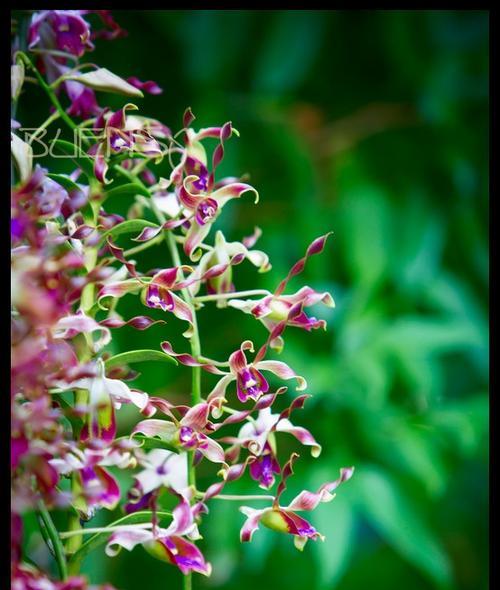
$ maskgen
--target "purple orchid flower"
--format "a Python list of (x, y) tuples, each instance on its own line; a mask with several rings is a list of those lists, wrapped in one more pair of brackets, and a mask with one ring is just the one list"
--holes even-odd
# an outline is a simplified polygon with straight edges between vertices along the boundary
[(315, 529), (308, 521), (296, 514), (297, 511), (313, 510), (321, 502), (329, 502), (336, 496), (330, 492), (338, 487), (341, 483), (350, 479), (354, 471), (353, 467), (340, 469), (340, 476), (337, 480), (323, 484), (316, 493), (303, 491), (291, 501), (289, 505), (283, 508), (279, 504), (280, 497), (286, 487), (286, 480), (293, 472), (292, 465), (298, 455), (294, 453), (284, 467), (281, 481), (278, 487), (277, 493), (271, 507), (259, 510), (243, 506), (239, 510), (248, 517), (240, 532), (241, 542), (249, 542), (260, 523), (275, 531), (293, 535), (296, 549), (302, 550), (309, 539), (315, 540), (319, 539), (324, 540), (324, 536)]
[(236, 381), (237, 398), (244, 403), (249, 399), (256, 400), (269, 390), (269, 384), (260, 371), (268, 371), (285, 380), (296, 379), (298, 391), (303, 390), (307, 387), (307, 382), (303, 377), (296, 374), (286, 363), (279, 361), (270, 361), (260, 360), (249, 364), (246, 359), (245, 350), (254, 351), (253, 343), (247, 339), (241, 345), (239, 349), (231, 354), (229, 358), (230, 372), (225, 372), (210, 363), (201, 363), (189, 354), (175, 353), (170, 343), (166, 341), (161, 343), (162, 350), (167, 354), (176, 358), (180, 362), (188, 366), (199, 366), (203, 369), (213, 374), (222, 375), (221, 379), (207, 397), (207, 401), (212, 407), (221, 405), (225, 400), (224, 396), (227, 388), (231, 382)]
[[(271, 334), (283, 322), (288, 326), (294, 326), (309, 331), (320, 328), (326, 329), (326, 321), (308, 315), (303, 311), (303, 307), (308, 307), (320, 302), (329, 307), (334, 307), (334, 301), (328, 292), (319, 293), (306, 285), (293, 295), (270, 295), (257, 300), (229, 300), (228, 305), (249, 314), (260, 320)], [(270, 347), (280, 350), (283, 348), (283, 341), (280, 335), (271, 340)]]
[(191, 308), (186, 303), (183, 299), (176, 295), (174, 291), (183, 289), (186, 282), (177, 280), (179, 274), (183, 269), (192, 270), (191, 267), (182, 266), (165, 269), (159, 272), (154, 275), (146, 290), (145, 299), (146, 305), (151, 308), (158, 308), (172, 313), (181, 320), (188, 322), (189, 327), (183, 336), (190, 337), (194, 320)]
[(221, 187), (210, 193), (206, 190), (200, 191), (196, 184), (200, 182), (200, 176), (192, 175), (186, 177), (178, 193), (180, 203), (188, 213), (184, 221), (190, 221), (190, 226), (187, 232), (184, 244), (184, 251), (193, 261), (200, 257), (196, 250), (210, 232), (211, 226), (226, 203), (232, 199), (239, 198), (248, 191), (255, 193), (255, 202), (258, 202), (258, 194), (254, 187), (245, 183), (236, 182)]
[[(255, 202), (258, 202), (259, 195), (255, 188), (245, 183), (237, 182), (220, 182), (215, 184), (215, 170), (222, 160), (224, 153), (223, 143), (230, 137), (234, 130), (229, 122), (221, 127), (206, 128), (196, 132), (188, 127), (194, 118), (191, 112), (187, 111), (184, 118), (186, 141), (186, 148), (181, 151), (181, 160), (171, 173), (167, 186), (172, 184), (175, 188), (181, 215), (180, 219), (174, 220), (164, 225), (165, 230), (180, 226), (188, 226), (183, 248), (185, 253), (193, 260), (199, 259), (201, 255), (197, 248), (209, 233), (211, 226), (223, 207), (229, 200), (240, 197), (245, 193), (250, 191), (255, 193)], [(212, 160), (212, 172), (208, 173), (206, 152), (200, 141), (209, 137), (218, 138), (220, 142), (214, 152)], [(141, 240), (152, 239), (156, 234), (148, 232)]]
[[(264, 252), (257, 250), (249, 250), (243, 243), (237, 242), (227, 242), (222, 232), (217, 230), (215, 237), (215, 242), (214, 247), (209, 249), (200, 259), (193, 274), (193, 277), (200, 277), (209, 269), (215, 265), (222, 264), (228, 264), (232, 257), (237, 256), (241, 256), (248, 260), (257, 267), (259, 272), (266, 272), (271, 269), (268, 256)], [(228, 265), (227, 270), (219, 276), (206, 280), (207, 290), (208, 294), (221, 293), (228, 293), (235, 290), (232, 281), (232, 266)], [(194, 296), (199, 292), (201, 282), (199, 281), (189, 287), (190, 292)], [(228, 303), (224, 300), (220, 300), (216, 303), (218, 307), (225, 307)]]
[[(216, 264), (202, 272), (192, 272), (188, 278), (178, 281), (179, 274), (183, 271), (193, 271), (192, 267), (185, 265), (164, 269), (155, 274), (152, 278), (145, 291), (144, 302), (148, 307), (157, 308), (173, 313), (176, 317), (189, 323), (189, 328), (183, 335), (188, 338), (192, 335), (193, 323), (193, 314), (191, 309), (174, 291), (182, 290), (199, 281), (210, 280), (226, 272), (228, 267), (241, 263), (243, 255), (239, 253), (230, 258), (227, 262)], [(120, 287), (119, 283), (112, 288), (115, 292), (110, 291), (111, 287), (103, 289), (99, 295), (98, 299), (108, 295), (120, 295), (116, 292)], [(141, 235), (149, 229), (145, 228)], [(156, 233), (157, 228), (153, 228)]]
[(30, 49), (37, 47), (45, 49), (53, 49), (71, 54), (76, 57), (82, 57), (86, 51), (90, 51), (95, 48), (90, 39), (90, 28), (88, 24), (81, 16), (86, 11), (74, 10), (45, 10), (34, 14), (28, 32), (28, 45)]
[[(285, 279), (281, 281), (274, 293), (257, 300), (244, 300), (235, 299), (228, 301), (228, 305), (241, 310), (246, 313), (252, 314), (255, 318), (260, 320), (270, 333), (269, 346), (280, 351), (283, 347), (283, 340), (281, 336), (286, 326), (294, 326), (308, 331), (319, 328), (326, 329), (326, 321), (307, 316), (303, 309), (320, 302), (329, 307), (335, 306), (332, 296), (327, 292), (320, 293), (307, 286), (303, 287), (293, 295), (282, 295), (290, 279), (302, 272), (309, 257), (322, 251), (330, 234), (326, 234), (314, 240), (307, 249), (305, 256), (298, 261), (292, 268)], [(266, 344), (259, 355), (265, 353)]]
[(137, 390), (133, 390), (120, 380), (107, 378), (105, 372), (105, 366), (100, 358), (96, 363), (96, 375), (92, 377), (85, 377), (69, 382), (62, 381), (59, 385), (68, 389), (84, 389), (89, 392), (88, 419), (81, 432), (81, 440), (100, 439), (110, 442), (114, 439), (116, 432), (116, 426), (115, 409), (119, 409), (122, 403), (131, 403), (141, 410), (147, 410), (149, 396), (145, 393)]
[(211, 565), (207, 563), (202, 553), (191, 540), (200, 538), (195, 519), (201, 508), (200, 503), (191, 507), (187, 496), (178, 495), (180, 498), (180, 502), (173, 511), (172, 523), (166, 529), (155, 526), (149, 530), (132, 525), (112, 534), (106, 546), (105, 553), (111, 557), (117, 555), (123, 547), (129, 551), (138, 545), (142, 545), (144, 549), (157, 558), (176, 566), (185, 575), (194, 572), (209, 576), (211, 572)]
[(303, 406), (309, 396), (304, 395), (296, 398), (289, 407), (279, 414), (272, 414), (269, 406), (260, 410), (257, 419), (245, 423), (240, 430), (237, 437), (225, 437), (219, 440), (232, 444), (231, 448), (226, 451), (226, 457), (230, 457), (234, 462), (238, 459), (240, 448), (247, 448), (249, 452), (256, 456), (256, 460), (250, 465), (250, 474), (253, 479), (259, 482), (259, 486), (264, 489), (270, 489), (274, 484), (275, 479), (274, 474), (279, 474), (281, 471), (277, 456), (275, 432), (286, 432), (293, 435), (301, 444), (311, 447), (311, 453), (313, 457), (318, 457), (321, 452), (321, 447), (308, 430), (302, 427), (294, 426), (288, 418), (292, 410)]
[(141, 153), (149, 157), (162, 158), (163, 154), (159, 144), (155, 138), (148, 132), (143, 129), (131, 129), (127, 128), (127, 110), (136, 110), (137, 108), (134, 104), (128, 103), (121, 109), (111, 114), (105, 119), (101, 116), (102, 121), (96, 122), (97, 129), (103, 124), (103, 138), (91, 147), (88, 153), (94, 157), (94, 172), (95, 176), (99, 182), (106, 184), (110, 182), (106, 176), (108, 169), (107, 157), (112, 154), (117, 154), (125, 152), (132, 152)]
[(211, 425), (208, 419), (210, 411), (210, 404), (203, 402), (189, 408), (179, 422), (170, 409), (163, 404), (159, 405), (162, 409), (173, 421), (169, 421), (154, 419), (145, 420), (137, 424), (131, 434), (142, 434), (149, 437), (158, 437), (184, 450), (195, 450), (212, 462), (219, 463), (224, 463), (224, 452), (220, 444), (206, 435), (207, 427)]
[(76, 447), (71, 447), (62, 457), (53, 459), (49, 462), (60, 474), (67, 475), (71, 473), (76, 473), (73, 503), (83, 517), (87, 520), (92, 517), (96, 509), (101, 507), (111, 510), (115, 508), (121, 498), (120, 489), (116, 480), (105, 467), (112, 466), (117, 466), (123, 469), (136, 465), (136, 459), (131, 453), (132, 447), (126, 447), (116, 444), (105, 447), (99, 445), (89, 446), (81, 450)]

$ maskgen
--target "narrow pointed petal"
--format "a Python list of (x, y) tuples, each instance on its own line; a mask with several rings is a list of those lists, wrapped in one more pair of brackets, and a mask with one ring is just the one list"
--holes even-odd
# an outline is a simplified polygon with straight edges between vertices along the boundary
[(289, 272), (286, 278), (282, 280), (275, 291), (275, 295), (280, 295), (285, 289), (290, 279), (302, 272), (309, 257), (322, 252), (328, 238), (332, 232), (330, 232), (322, 236), (321, 236), (312, 242), (307, 249), (305, 254), (292, 268)]
[(216, 200), (221, 209), (230, 199), (239, 198), (245, 193), (249, 191), (255, 193), (255, 203), (257, 203), (259, 199), (259, 195), (256, 189), (250, 185), (245, 183), (231, 183), (233, 184), (226, 185), (218, 189), (211, 194), (212, 198)]
[(303, 377), (296, 374), (286, 363), (279, 361), (260, 361), (254, 365), (258, 370), (269, 371), (281, 378), (287, 380), (295, 378), (297, 382), (296, 390), (299, 391), (306, 389), (307, 383)]
[(266, 510), (258, 510), (246, 507), (242, 506), (244, 507), (240, 507), (240, 511), (247, 516), (247, 519), (243, 525), (240, 532), (240, 542), (251, 542), (254, 532), (258, 529), (260, 521)]
[(352, 477), (354, 471), (354, 467), (340, 469), (340, 476), (337, 480), (322, 485), (316, 493), (307, 491), (303, 491), (297, 496), (292, 501), (287, 508), (289, 510), (312, 510), (321, 502), (329, 502), (335, 497), (331, 492), (335, 489), (342, 483), (348, 480)]
[(176, 353), (173, 349), (171, 342), (165, 341), (160, 344), (162, 349), (166, 354), (175, 358), (182, 364), (193, 367), (200, 367), (206, 371), (213, 374), (222, 375), (228, 375), (223, 371), (222, 371), (215, 366), (211, 364), (207, 363), (201, 363), (195, 359), (192, 355), (185, 353)]

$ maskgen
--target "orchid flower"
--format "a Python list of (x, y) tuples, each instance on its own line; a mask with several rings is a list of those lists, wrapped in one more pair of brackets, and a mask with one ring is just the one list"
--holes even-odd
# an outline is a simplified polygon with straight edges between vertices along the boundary
[(179, 493), (183, 493), (188, 486), (187, 453), (176, 453), (163, 449), (158, 448), (152, 450), (147, 454), (140, 451), (136, 451), (136, 456), (140, 464), (144, 469), (134, 476), (134, 484), (129, 493), (129, 497), (135, 504), (140, 501), (143, 497), (162, 487), (168, 487)]
[(100, 121), (95, 123), (97, 128), (103, 125), (103, 137), (89, 149), (89, 155), (94, 156), (94, 174), (98, 181), (104, 184), (111, 182), (106, 176), (108, 169), (108, 164), (106, 158), (111, 154), (117, 154), (125, 152), (138, 152), (157, 159), (161, 159), (163, 155), (160, 146), (150, 133), (142, 129), (135, 129), (131, 130), (127, 128), (127, 110), (138, 110), (135, 105), (128, 103), (121, 109), (111, 114), (104, 120), (103, 116), (99, 117)]
[(191, 308), (182, 298), (177, 295), (174, 291), (184, 289), (184, 283), (177, 281), (178, 275), (185, 269), (191, 269), (185, 266), (165, 269), (155, 274), (147, 287), (145, 295), (145, 302), (148, 307), (153, 308), (158, 308), (172, 313), (181, 320), (188, 322), (189, 327), (183, 336), (190, 337), (194, 320)]
[(239, 349), (231, 354), (229, 358), (229, 372), (224, 372), (213, 364), (200, 362), (190, 355), (175, 353), (170, 343), (166, 341), (161, 344), (162, 350), (167, 354), (174, 357), (183, 364), (190, 366), (199, 366), (208, 372), (223, 376), (207, 397), (207, 402), (211, 404), (222, 404), (226, 390), (231, 382), (236, 381), (236, 390), (238, 399), (244, 403), (249, 399), (257, 400), (262, 395), (268, 392), (270, 386), (261, 371), (268, 371), (281, 378), (287, 380), (294, 378), (297, 382), (297, 391), (304, 390), (307, 386), (307, 382), (302, 376), (298, 375), (285, 362), (260, 360), (249, 364), (246, 359), (245, 350), (254, 351), (253, 343), (247, 339), (241, 345)]
[(283, 347), (283, 341), (281, 334), (286, 326), (295, 326), (309, 331), (319, 328), (326, 329), (326, 321), (307, 316), (303, 309), (320, 302), (329, 307), (335, 306), (332, 296), (327, 292), (319, 293), (307, 285), (292, 295), (282, 295), (290, 279), (302, 271), (308, 258), (313, 255), (321, 252), (330, 234), (326, 234), (313, 241), (307, 249), (305, 256), (298, 261), (292, 268), (285, 279), (281, 281), (274, 293), (257, 300), (247, 300), (233, 299), (228, 301), (228, 305), (249, 314), (260, 320), (270, 333), (270, 347), (280, 351)]
[(237, 460), (240, 448), (245, 448), (258, 458), (250, 466), (250, 474), (253, 479), (259, 482), (259, 486), (264, 489), (270, 489), (274, 484), (275, 479), (273, 474), (281, 472), (277, 456), (276, 444), (274, 432), (286, 432), (293, 435), (301, 444), (311, 447), (311, 453), (313, 457), (318, 457), (321, 452), (321, 447), (310, 432), (306, 428), (294, 426), (288, 417), (293, 409), (301, 407), (309, 396), (298, 396), (289, 407), (279, 414), (272, 414), (270, 406), (260, 410), (256, 420), (247, 421), (241, 428), (237, 437), (225, 437), (219, 440), (223, 442), (232, 443), (232, 447), (226, 452), (226, 456), (230, 456), (233, 460)]
[(61, 458), (56, 458), (49, 461), (50, 465), (57, 469), (58, 473), (65, 475), (76, 473), (78, 478), (74, 479), (73, 504), (82, 516), (88, 520), (94, 515), (95, 509), (101, 507), (111, 510), (115, 508), (121, 496), (120, 489), (116, 480), (105, 467), (111, 465), (127, 468), (136, 465), (136, 461), (128, 449), (124, 451), (117, 447), (111, 447), (93, 449), (84, 447), (83, 451), (77, 448), (73, 448)]
[(324, 536), (315, 529), (308, 521), (295, 513), (299, 511), (312, 510), (321, 502), (329, 502), (336, 496), (330, 492), (338, 487), (341, 483), (350, 479), (354, 471), (353, 467), (340, 469), (340, 476), (337, 480), (323, 484), (316, 493), (303, 491), (299, 494), (285, 507), (280, 506), (279, 502), (281, 495), (286, 487), (286, 480), (293, 473), (292, 466), (298, 455), (294, 453), (284, 467), (282, 478), (275, 498), (271, 507), (263, 509), (255, 509), (243, 506), (239, 510), (248, 517), (240, 532), (241, 542), (249, 542), (260, 524), (275, 531), (293, 535), (295, 547), (302, 551), (306, 543), (310, 539), (315, 540), (319, 539), (324, 540)]
[(29, 48), (42, 47), (45, 49), (54, 49), (71, 54), (76, 57), (82, 57), (86, 51), (90, 51), (95, 48), (90, 39), (90, 28), (88, 24), (82, 17), (83, 10), (46, 10), (34, 14), (29, 28), (28, 35)]
[[(161, 270), (153, 276), (145, 291), (144, 300), (148, 307), (157, 308), (171, 312), (180, 319), (189, 323), (189, 329), (182, 334), (188, 338), (192, 335), (194, 321), (193, 312), (190, 305), (186, 303), (183, 299), (174, 293), (203, 280), (211, 280), (225, 273), (233, 265), (239, 264), (242, 260), (244, 255), (240, 252), (235, 254), (231, 258), (202, 270), (192, 272), (188, 278), (177, 281), (178, 277), (184, 270), (193, 271), (191, 267), (185, 265)], [(115, 294), (109, 288), (101, 290), (100, 297)], [(120, 289), (118, 284), (115, 289)]]
[(203, 555), (196, 545), (186, 538), (193, 540), (200, 538), (195, 519), (196, 514), (200, 509), (200, 505), (190, 506), (188, 499), (182, 495), (178, 495), (181, 500), (174, 510), (172, 522), (167, 529), (154, 526), (151, 531), (131, 525), (113, 533), (106, 546), (106, 554), (111, 557), (117, 555), (123, 547), (129, 551), (138, 545), (142, 545), (144, 549), (157, 558), (177, 566), (184, 575), (194, 572), (209, 576), (211, 572), (211, 565), (206, 562)]
[[(218, 230), (215, 235), (215, 243), (214, 247), (204, 254), (199, 261), (192, 276), (201, 277), (205, 270), (219, 264), (228, 264), (231, 258), (237, 255), (242, 255), (258, 268), (258, 272), (266, 272), (271, 269), (268, 256), (264, 252), (257, 250), (249, 250), (243, 243), (237, 242), (227, 242), (222, 232)], [(219, 276), (207, 280), (207, 291), (209, 294), (218, 293), (228, 293), (235, 290), (232, 281), (232, 267), (228, 265), (227, 270)], [(189, 287), (190, 293), (194, 296), (198, 293), (200, 286), (200, 282), (195, 282)], [(218, 307), (224, 307), (226, 304), (224, 300), (219, 300), (217, 303)]]
[(149, 397), (146, 393), (130, 389), (126, 384), (119, 380), (106, 378), (104, 362), (100, 358), (96, 362), (96, 376), (78, 379), (69, 383), (62, 381), (60, 385), (68, 389), (81, 389), (89, 391), (89, 418), (81, 433), (81, 440), (95, 438), (107, 441), (112, 441), (116, 433), (115, 409), (119, 409), (122, 403), (132, 403), (141, 410), (147, 411)]
[[(164, 229), (182, 226), (188, 226), (183, 246), (184, 251), (189, 258), (194, 261), (198, 260), (202, 254), (197, 249), (209, 233), (213, 223), (223, 207), (229, 200), (241, 197), (245, 193), (249, 191), (255, 193), (255, 202), (258, 203), (259, 195), (255, 188), (248, 184), (240, 182), (220, 182), (215, 185), (215, 170), (222, 160), (224, 153), (223, 143), (230, 137), (234, 130), (229, 122), (221, 127), (206, 128), (197, 132), (187, 127), (194, 118), (191, 114), (185, 114), (186, 140), (186, 147), (182, 152), (181, 162), (175, 167), (170, 176), (170, 184), (176, 187), (176, 194), (180, 208), (181, 218), (163, 224)], [(219, 139), (219, 144), (214, 152), (212, 160), (212, 172), (208, 174), (206, 152), (200, 141), (210, 137)], [(155, 234), (149, 232), (142, 236), (142, 240), (151, 239)]]
[(205, 191), (196, 191), (201, 177), (189, 174), (183, 182), (178, 194), (180, 203), (188, 213), (186, 220), (190, 221), (190, 226), (187, 232), (184, 243), (184, 251), (191, 260), (197, 260), (202, 255), (197, 253), (196, 248), (201, 244), (208, 234), (213, 223), (226, 203), (232, 199), (239, 198), (245, 193), (250, 191), (256, 193), (255, 202), (258, 202), (258, 193), (251, 185), (238, 182), (225, 185), (209, 193)]
[(224, 452), (220, 444), (205, 434), (206, 427), (209, 423), (208, 418), (210, 411), (210, 404), (203, 402), (191, 407), (178, 422), (171, 410), (163, 405), (163, 411), (166, 411), (173, 421), (150, 419), (142, 421), (134, 427), (132, 434), (142, 434), (151, 438), (157, 437), (184, 450), (195, 450), (212, 462), (219, 463), (224, 463)]

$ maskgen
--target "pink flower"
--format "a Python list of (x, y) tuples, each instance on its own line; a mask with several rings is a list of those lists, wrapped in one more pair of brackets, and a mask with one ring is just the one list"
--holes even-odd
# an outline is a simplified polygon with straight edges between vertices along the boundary
[(223, 437), (220, 442), (232, 443), (232, 447), (225, 454), (233, 460), (237, 460), (240, 448), (246, 448), (257, 459), (250, 464), (250, 474), (253, 479), (259, 482), (261, 488), (268, 489), (273, 486), (275, 479), (274, 474), (279, 474), (281, 471), (277, 457), (276, 441), (274, 432), (286, 432), (292, 435), (304, 445), (311, 447), (311, 454), (317, 458), (321, 452), (321, 447), (307, 429), (293, 425), (288, 417), (293, 409), (303, 407), (304, 402), (310, 396), (304, 395), (296, 398), (289, 407), (279, 414), (272, 414), (270, 406), (260, 410), (257, 419), (246, 422), (240, 430), (237, 437)]
[(278, 286), (274, 293), (257, 300), (245, 300), (235, 299), (228, 301), (228, 305), (253, 315), (256, 319), (260, 320), (270, 333), (269, 346), (280, 351), (283, 347), (283, 340), (281, 336), (286, 326), (294, 326), (308, 331), (319, 328), (326, 329), (326, 321), (308, 316), (303, 309), (318, 303), (322, 303), (329, 308), (335, 306), (332, 296), (327, 292), (320, 293), (307, 286), (303, 287), (293, 295), (282, 295), (290, 279), (302, 271), (308, 258), (312, 255), (320, 253), (323, 249), (329, 234), (314, 240), (307, 250), (305, 256), (294, 265), (288, 275)]
[(173, 421), (154, 419), (143, 420), (134, 427), (132, 434), (142, 434), (151, 438), (156, 437), (182, 450), (196, 450), (199, 454), (205, 456), (210, 462), (224, 463), (224, 452), (220, 444), (206, 434), (209, 424), (208, 418), (211, 406), (205, 402), (199, 403), (188, 409), (180, 420), (176, 418), (171, 409), (167, 408), (164, 400), (159, 399), (156, 403), (152, 399), (152, 405), (158, 405)]
[(112, 534), (106, 546), (106, 554), (111, 557), (116, 555), (123, 547), (129, 551), (138, 545), (142, 545), (144, 549), (157, 558), (177, 566), (184, 575), (194, 572), (209, 576), (211, 572), (211, 565), (207, 563), (202, 553), (191, 540), (200, 538), (195, 519), (196, 514), (204, 508), (199, 503), (190, 507), (188, 498), (178, 494), (180, 502), (173, 511), (172, 523), (166, 529), (155, 526), (149, 530), (132, 525)]
[(299, 511), (312, 510), (321, 502), (329, 502), (336, 496), (330, 492), (338, 487), (341, 483), (350, 479), (354, 471), (353, 467), (340, 469), (340, 476), (337, 480), (322, 485), (316, 493), (304, 491), (297, 496), (285, 507), (279, 506), (279, 499), (286, 487), (286, 480), (293, 472), (292, 468), (293, 462), (299, 456), (293, 453), (283, 470), (283, 475), (275, 498), (272, 506), (264, 509), (255, 509), (241, 506), (240, 511), (248, 517), (241, 530), (240, 537), (242, 542), (249, 542), (260, 523), (275, 531), (293, 535), (296, 549), (302, 550), (309, 539), (316, 540), (325, 538), (307, 521), (295, 513)]
[(285, 362), (259, 360), (258, 362), (248, 363), (245, 354), (245, 350), (254, 351), (253, 343), (247, 339), (241, 345), (239, 349), (231, 354), (229, 358), (229, 372), (224, 372), (214, 365), (209, 363), (201, 363), (189, 354), (176, 354), (169, 342), (162, 342), (161, 347), (165, 353), (176, 358), (180, 362), (188, 366), (199, 366), (208, 372), (223, 376), (207, 397), (207, 403), (220, 405), (223, 403), (226, 390), (229, 384), (236, 380), (236, 391), (239, 401), (246, 402), (249, 398), (256, 400), (269, 390), (269, 385), (261, 371), (268, 371), (285, 380), (296, 379), (297, 383), (296, 390), (304, 390), (307, 386), (306, 379), (296, 374)]

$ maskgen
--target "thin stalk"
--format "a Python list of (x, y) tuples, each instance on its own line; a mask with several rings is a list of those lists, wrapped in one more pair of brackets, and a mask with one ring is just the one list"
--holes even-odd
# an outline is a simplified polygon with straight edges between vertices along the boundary
[(152, 522), (148, 522), (146, 523), (142, 523), (131, 525), (122, 525), (106, 527), (102, 527), (88, 528), (76, 530), (67, 531), (59, 533), (61, 539), (69, 538), (78, 534), (82, 535), (86, 534), (107, 533), (105, 534), (123, 530), (130, 530), (131, 528), (138, 529), (146, 529), (154, 527)]
[(193, 298), (194, 302), (199, 302), (216, 301), (221, 299), (225, 299), (245, 297), (257, 295), (262, 295), (267, 296), (272, 294), (268, 290), (260, 289), (256, 289), (254, 290), (250, 290), (235, 292), (227, 293), (215, 294), (200, 296)]
[(210, 499), (214, 499), (230, 501), (243, 501), (260, 500), (273, 501), (275, 496), (267, 495), (223, 495), (219, 494), (219, 495), (213, 497)]
[[(68, 564), (71, 569), (74, 561), (80, 563), (85, 557), (87, 555), (101, 545), (107, 541), (107, 533), (112, 528), (120, 527), (125, 524), (129, 528), (143, 523), (144, 519), (147, 518), (151, 519), (154, 514), (150, 511), (140, 511), (135, 513), (129, 514), (111, 523), (109, 527), (105, 527), (103, 532), (93, 534), (80, 548), (77, 553), (73, 554), (69, 559)], [(155, 514), (161, 520), (172, 515), (170, 512), (160, 511)]]
[[(196, 315), (193, 303), (193, 298), (187, 288), (180, 290), (186, 302), (191, 308), (193, 320), (193, 332), (190, 341), (192, 355), (196, 358), (201, 356), (201, 348)], [(192, 384), (191, 403), (194, 405), (201, 401), (201, 371), (200, 367), (192, 367)], [(166, 243), (175, 266), (180, 267), (182, 263), (181, 262), (175, 238), (171, 232), (161, 232)], [(188, 454), (189, 465), (188, 470), (188, 483), (196, 488), (196, 475), (193, 463), (194, 456), (194, 452), (190, 451)], [(133, 174), (115, 165), (116, 170), (133, 182), (136, 182), (147, 190), (148, 190), (142, 181)], [(162, 226), (166, 221), (166, 219), (162, 212), (156, 207), (153, 200), (151, 200), (152, 209)], [(192, 590), (192, 573), (183, 576), (183, 590)], [(183, 273), (181, 268), (179, 275), (183, 278)]]
[(53, 90), (46, 82), (43, 77), (27, 55), (22, 52), (18, 52), (18, 54), (25, 63), (34, 73), (40, 85), (45, 92), (56, 109), (59, 113), (61, 117), (72, 130), (76, 130), (78, 128), (76, 124), (67, 114), (57, 98)]
[(32, 134), (29, 140), (30, 146), (36, 138), (41, 134), (41, 132), (45, 130), (49, 125), (60, 117), (60, 115), (58, 112), (54, 112), (52, 115), (47, 118), (45, 122), (41, 124), (33, 135)]
[(62, 581), (66, 581), (68, 573), (66, 559), (63, 547), (56, 528), (48, 511), (43, 501), (41, 499), (38, 503), (38, 509), (37, 511), (42, 521), (45, 528), (45, 531), (50, 539), (54, 556), (58, 567), (60, 577)]
[(150, 247), (158, 244), (163, 241), (163, 237), (161, 235), (128, 250), (124, 251), (123, 255), (126, 257), (133, 255), (146, 249)]
[[(22, 52), (18, 52), (18, 54), (25, 63), (34, 73), (40, 85), (45, 92), (62, 119), (74, 132), (78, 130), (78, 126), (65, 111), (58, 99), (54, 91), (46, 82), (43, 77), (27, 55)], [(90, 142), (82, 135), (82, 140), (87, 144)]]

